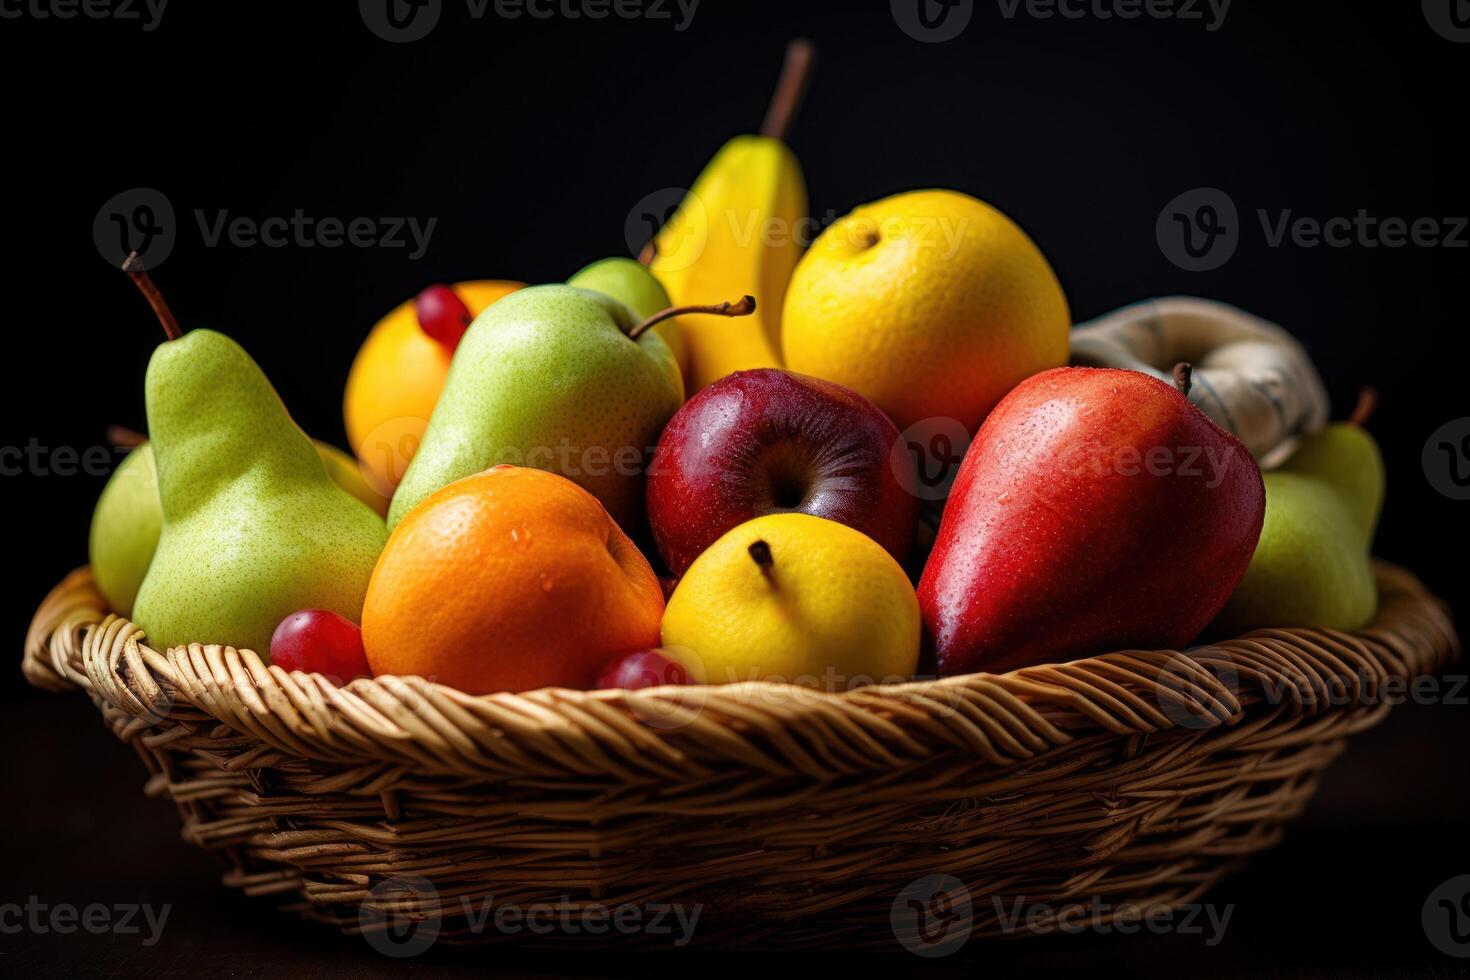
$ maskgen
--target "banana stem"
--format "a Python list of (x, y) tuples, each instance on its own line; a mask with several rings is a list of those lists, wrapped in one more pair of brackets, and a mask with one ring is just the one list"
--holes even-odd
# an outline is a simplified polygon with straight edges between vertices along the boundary
[(1191, 389), (1193, 369), (1189, 362), (1180, 362), (1173, 367), (1172, 376), (1175, 387), (1187, 398)]
[(121, 267), (141, 292), (158, 318), (169, 341), (180, 339), (183, 334), (175, 317), (158, 289), (149, 276), (138, 253), (134, 251), (129, 253)]
[(756, 308), (756, 302), (753, 296), (747, 295), (734, 303), (727, 302), (711, 305), (690, 305), (679, 307), (672, 307), (656, 313), (630, 329), (628, 336), (630, 340), (636, 340), (650, 328), (663, 321), (673, 317), (689, 314), (704, 314), (740, 317), (752, 314)]
[(760, 130), (761, 135), (776, 139), (784, 139), (804, 93), (809, 79), (815, 49), (806, 39), (796, 39), (788, 44), (783, 68), (775, 91)]
[(1373, 416), (1377, 408), (1379, 400), (1379, 392), (1370, 386), (1365, 386), (1360, 391), (1358, 400), (1348, 421), (1361, 427), (1367, 423)]

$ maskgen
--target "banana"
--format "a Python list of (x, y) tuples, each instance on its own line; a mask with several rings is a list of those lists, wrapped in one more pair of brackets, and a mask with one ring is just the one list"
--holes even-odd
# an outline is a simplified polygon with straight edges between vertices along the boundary
[(796, 156), (779, 139), (753, 135), (734, 137), (714, 156), (668, 223), (657, 234), (651, 268), (677, 306), (711, 303), (748, 294), (757, 298), (755, 314), (738, 322), (698, 317), (681, 318), (679, 324), (688, 348), (690, 369), (685, 381), (688, 396), (736, 370), (780, 366), (780, 318), (786, 287), (802, 251), (797, 232), (806, 214), (806, 190)]
[(780, 318), (788, 283), (802, 251), (801, 233), (807, 218), (807, 192), (799, 161), (782, 139), (804, 90), (813, 55), (810, 44), (799, 39), (788, 46), (785, 64), (760, 134), (737, 136), (726, 143), (709, 162), (665, 226), (655, 236), (644, 256), (676, 306), (711, 304), (750, 295), (756, 297), (756, 313), (737, 321), (690, 317), (678, 320), (689, 354), (690, 367), (685, 379), (687, 396), (734, 371), (781, 365)]
[(1071, 337), (1071, 363), (1134, 369), (1169, 381), (1172, 365), (1187, 360), (1195, 368), (1189, 398), (1210, 417), (1240, 438), (1265, 469), (1277, 466), (1290, 456), (1301, 436), (1324, 427), (1331, 411), (1325, 386), (1303, 347), (1282, 327), (1226, 304), (1202, 298), (1175, 296), (1139, 302), (1074, 328)]

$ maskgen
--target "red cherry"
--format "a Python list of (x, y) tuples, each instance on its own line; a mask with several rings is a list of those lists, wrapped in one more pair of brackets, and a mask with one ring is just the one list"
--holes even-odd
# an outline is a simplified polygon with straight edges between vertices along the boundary
[(427, 287), (418, 294), (414, 301), (417, 319), (422, 330), (452, 354), (455, 350), (473, 318), (470, 309), (448, 285), (435, 284)]
[(284, 618), (274, 631), (270, 646), (271, 662), (287, 671), (299, 670), (310, 673), (320, 673), (338, 683), (373, 675), (365, 656), (360, 627), (338, 614), (327, 610), (311, 609), (296, 612)]
[(685, 667), (658, 650), (641, 650), (617, 656), (605, 664), (599, 673), (595, 687), (599, 689), (638, 689), (669, 684), (690, 684), (691, 680)]

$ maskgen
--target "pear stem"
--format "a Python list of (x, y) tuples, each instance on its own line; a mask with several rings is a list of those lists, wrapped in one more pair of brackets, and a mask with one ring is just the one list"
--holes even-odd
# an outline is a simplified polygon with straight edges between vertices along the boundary
[(146, 436), (128, 427), (119, 425), (110, 425), (106, 431), (107, 441), (117, 449), (132, 449), (148, 441)]
[(159, 320), (169, 341), (180, 339), (183, 334), (175, 317), (158, 289), (145, 269), (141, 258), (136, 251), (131, 251), (121, 267), (142, 293)]
[(760, 568), (764, 576), (769, 579), (772, 574), (771, 570), (774, 564), (774, 559), (769, 544), (763, 540), (758, 540), (748, 545), (748, 551), (752, 559)]
[(1193, 369), (1189, 362), (1179, 362), (1173, 367), (1172, 374), (1174, 386), (1187, 398), (1191, 389)]
[(795, 39), (788, 44), (781, 74), (760, 130), (761, 135), (779, 140), (784, 139), (807, 86), (814, 55), (814, 49), (811, 43), (804, 39)]
[[(809, 80), (814, 57), (814, 47), (808, 40), (798, 38), (788, 43), (782, 70), (759, 132), (769, 138), (784, 139), (803, 97)], [(646, 244), (637, 256), (642, 265), (650, 265), (657, 256), (656, 237)]]
[(1353, 411), (1348, 420), (1352, 424), (1363, 426), (1373, 417), (1379, 402), (1379, 392), (1371, 386), (1365, 386), (1360, 391), (1358, 400)]
[(663, 321), (673, 317), (689, 314), (704, 314), (740, 317), (752, 314), (756, 308), (756, 302), (753, 296), (746, 295), (734, 303), (727, 302), (711, 305), (691, 305), (672, 307), (656, 313), (633, 327), (628, 333), (629, 340), (636, 340), (650, 328)]

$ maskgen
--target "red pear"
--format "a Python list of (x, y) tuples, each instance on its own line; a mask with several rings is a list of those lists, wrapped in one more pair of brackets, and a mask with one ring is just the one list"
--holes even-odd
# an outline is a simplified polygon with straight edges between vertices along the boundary
[[(1143, 373), (1116, 369), (1058, 368), (1035, 375), (1012, 390), (988, 416), (961, 463), (918, 594), (941, 674), (997, 671), (1126, 648), (1180, 648), (1194, 639), (1225, 604), (1249, 564), (1262, 527), (1265, 496), (1260, 470), (1245, 446), (1192, 405), (1182, 391)], [(1175, 375), (1187, 393), (1189, 368), (1182, 364)]]

